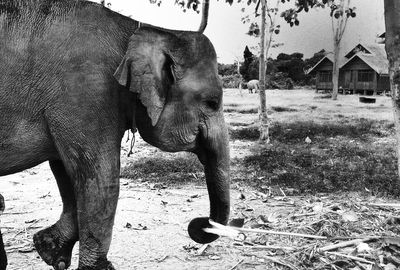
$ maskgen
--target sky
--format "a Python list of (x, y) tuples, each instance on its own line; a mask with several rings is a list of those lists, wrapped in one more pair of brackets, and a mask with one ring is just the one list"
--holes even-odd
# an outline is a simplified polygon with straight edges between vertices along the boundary
[[(232, 63), (238, 59), (242, 62), (244, 49), (247, 44), (253, 53), (257, 53), (258, 39), (246, 35), (249, 25), (241, 23), (241, 18), (247, 14), (251, 14), (252, 8), (247, 7), (244, 3), (234, 3), (231, 7), (222, 0), (212, 0), (210, 6), (209, 20), (205, 35), (209, 37), (215, 48), (218, 56), (218, 62), (227, 64)], [(274, 58), (280, 53), (289, 53), (299, 52), (304, 54), (305, 58), (309, 58), (316, 52), (322, 49), (333, 51), (333, 42), (331, 26), (331, 19), (328, 9), (314, 9), (307, 13), (303, 13), (299, 15), (300, 26), (291, 27), (280, 17), (278, 22), (281, 26), (281, 33), (275, 36), (274, 41), (284, 45), (271, 49), (269, 56)], [(175, 0), (163, 0), (160, 7), (154, 4), (150, 4), (150, 0), (110, 0), (106, 2), (111, 4), (110, 8), (116, 11), (139, 21), (171, 29), (196, 30), (200, 26), (201, 15), (193, 11), (183, 12), (178, 6), (174, 5)], [(374, 43), (378, 34), (384, 33), (384, 9), (382, 0), (352, 0), (350, 5), (356, 7), (357, 17), (349, 19), (348, 24), (342, 43), (342, 54), (350, 50), (359, 43)], [(281, 5), (281, 11), (288, 7)], [(242, 12), (242, 7), (246, 7), (246, 12)]]

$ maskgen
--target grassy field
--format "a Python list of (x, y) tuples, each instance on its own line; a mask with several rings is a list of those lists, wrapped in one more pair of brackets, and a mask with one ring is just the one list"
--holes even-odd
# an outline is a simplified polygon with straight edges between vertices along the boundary
[[(267, 103), (271, 124), (270, 128), (271, 144), (265, 145), (258, 142), (257, 114), (258, 94), (241, 93), (236, 89), (225, 89), (224, 94), (224, 105), (225, 117), (230, 129), (232, 165), (232, 182), (250, 186), (264, 192), (279, 189), (283, 190), (290, 194), (343, 191), (356, 191), (369, 192), (375, 195), (400, 195), (400, 190), (396, 183), (397, 177), (396, 172), (395, 141), (393, 135), (394, 127), (393, 123), (390, 98), (378, 96), (375, 104), (360, 103), (357, 95), (339, 96), (338, 101), (333, 101), (322, 94), (316, 94), (313, 90), (267, 91)], [(167, 154), (154, 150), (152, 154), (138, 160), (132, 159), (122, 168), (122, 177), (139, 179), (144, 178), (151, 181), (176, 184), (203, 180), (202, 168), (193, 155), (185, 154)]]

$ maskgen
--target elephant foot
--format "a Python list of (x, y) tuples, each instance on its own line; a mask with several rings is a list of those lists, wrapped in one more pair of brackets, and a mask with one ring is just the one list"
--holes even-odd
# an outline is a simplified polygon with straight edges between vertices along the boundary
[(55, 225), (50, 227), (36, 233), (33, 238), (35, 248), (41, 257), (47, 264), (52, 266), (56, 270), (62, 270), (66, 269), (70, 266), (71, 262), (72, 249), (76, 241), (74, 237), (70, 238), (64, 237), (59, 228)]

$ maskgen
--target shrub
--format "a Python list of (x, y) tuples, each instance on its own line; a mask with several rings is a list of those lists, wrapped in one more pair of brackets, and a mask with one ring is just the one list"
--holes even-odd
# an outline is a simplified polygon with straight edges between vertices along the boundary
[(223, 76), (221, 77), (223, 88), (239, 88), (240, 82), (241, 84), (241, 79), (240, 75), (234, 74), (236, 75), (231, 75)]

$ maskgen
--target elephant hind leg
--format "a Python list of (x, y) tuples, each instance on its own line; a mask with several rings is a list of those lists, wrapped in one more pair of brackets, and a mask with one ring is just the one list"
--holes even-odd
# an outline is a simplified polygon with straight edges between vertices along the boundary
[(54, 161), (50, 161), (50, 167), (56, 179), (63, 204), (63, 210), (60, 219), (53, 225), (41, 231), (37, 232), (34, 236), (34, 241), (35, 247), (41, 257), (47, 264), (51, 265), (56, 269), (64, 269), (69, 267), (71, 263), (71, 256), (73, 247), (78, 239), (78, 231), (76, 207), (76, 201), (73, 186), (70, 178), (68, 175), (62, 162), (58, 160)]
[[(7, 258), (4, 246), (1, 230), (0, 231), (0, 270), (5, 270), (7, 265)], [(4, 210), (4, 199), (2, 195), (0, 193), (0, 215)]]
[(7, 265), (7, 259), (6, 252), (5, 252), (3, 240), (1, 230), (0, 231), (0, 270), (5, 270)]

